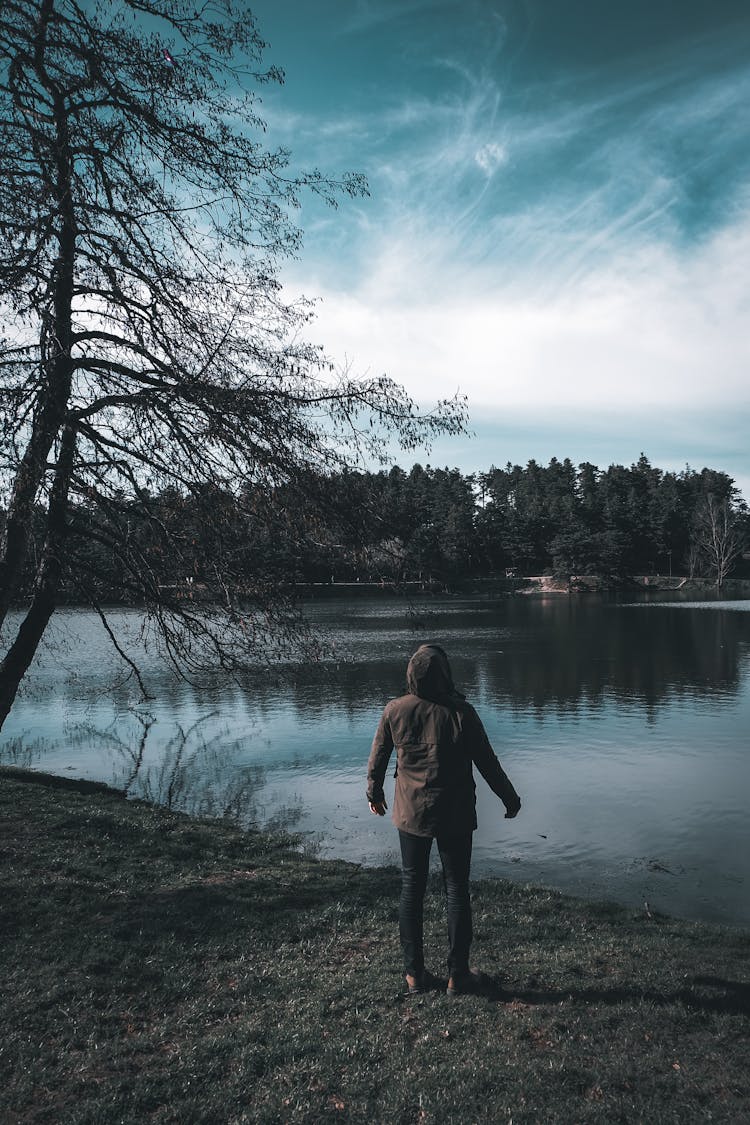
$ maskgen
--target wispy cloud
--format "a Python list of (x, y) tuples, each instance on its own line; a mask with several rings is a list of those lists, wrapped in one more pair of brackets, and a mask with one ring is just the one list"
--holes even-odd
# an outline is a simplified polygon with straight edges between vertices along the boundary
[[(460, 286), (448, 273), (436, 286), (432, 263), (418, 260), (409, 244), (389, 244), (357, 290), (323, 292), (315, 332), (340, 362), (349, 357), (359, 369), (388, 373), (405, 384), (423, 404), (460, 390), (468, 395), (475, 419), (495, 416), (520, 427), (582, 432), (588, 424), (601, 439), (628, 418), (638, 431), (636, 442), (646, 450), (663, 441), (672, 417), (685, 440), (677, 462), (692, 458), (696, 437), (709, 413), (750, 417), (750, 389), (747, 378), (750, 349), (746, 329), (750, 306), (745, 287), (737, 284), (750, 254), (750, 217), (689, 252), (656, 245), (616, 260), (550, 296), (496, 277), (490, 271), (462, 277)], [(557, 449), (565, 451), (565, 438), (560, 436)], [(743, 470), (750, 485), (750, 464)]]
[[(462, 269), (494, 257), (500, 271), (541, 272), (547, 284), (574, 277), (631, 242), (678, 241), (717, 227), (737, 206), (737, 189), (750, 172), (750, 155), (742, 162), (744, 107), (750, 92), (750, 68), (731, 75), (693, 74), (687, 83), (690, 60), (677, 62), (658, 78), (648, 72), (625, 87), (616, 83), (604, 89), (593, 83), (587, 97), (574, 98), (558, 87), (555, 100), (519, 106), (504, 97), (501, 79), (482, 67), (475, 74), (456, 63), (454, 79), (431, 98), (408, 91), (320, 123), (314, 114), (284, 117), (272, 110), (274, 129), (306, 149), (312, 163), (325, 167), (353, 166), (368, 173), (372, 190), (370, 227), (355, 216), (349, 233), (350, 263), (368, 269), (374, 250), (364, 239), (374, 232), (398, 240), (425, 241), (419, 255), (435, 259), (440, 247), (446, 251), (445, 266)], [(308, 238), (308, 254), (324, 260), (329, 247)], [(342, 213), (338, 222), (346, 228), (351, 215)]]
[(487, 175), (491, 175), (494, 171), (508, 161), (508, 156), (506, 147), (496, 142), (488, 142), (475, 152), (474, 157), (475, 162)]
[(701, 418), (749, 417), (746, 262), (750, 251), (750, 155), (746, 143), (746, 107), (750, 94), (750, 65), (727, 34), (664, 37), (657, 48), (645, 37), (612, 63), (591, 50), (579, 66), (537, 67), (518, 80), (519, 37), (488, 5), (470, 4), (474, 24), (470, 52), (461, 37), (418, 36), (434, 4), (361, 3), (344, 30), (362, 37), (408, 14), (410, 34), (391, 36), (388, 49), (409, 60), (401, 80), (351, 87), (352, 95), (322, 121), (313, 106), (285, 119), (271, 103), (274, 131), (285, 136), (302, 163), (366, 171), (373, 197), (331, 215), (306, 206), (301, 219), (306, 233), (306, 257), (289, 274), (290, 285), (324, 296), (315, 333), (337, 360), (351, 359), (358, 370), (387, 371), (425, 402), (463, 388), (479, 417), (502, 417), (522, 433), (572, 431), (615, 435), (625, 420), (647, 440), (673, 426), (675, 451), (685, 438), (685, 459), (696, 459)]
[(455, 6), (455, 0), (356, 0), (353, 10), (340, 26), (343, 34), (361, 34), (394, 22), (402, 22), (410, 20), (417, 14), (426, 13), (433, 15), (436, 9)]

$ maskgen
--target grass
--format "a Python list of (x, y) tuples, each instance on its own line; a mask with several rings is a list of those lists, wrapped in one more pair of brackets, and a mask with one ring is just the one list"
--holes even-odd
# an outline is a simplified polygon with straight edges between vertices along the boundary
[[(0, 845), (3, 875), (0, 908), (0, 1123), (206, 1122), (580, 1123), (750, 1121), (748, 1042), (750, 935), (576, 900), (542, 889), (493, 880), (474, 883), (475, 940), (473, 961), (496, 980), (486, 995), (449, 999), (440, 989), (417, 998), (403, 995), (397, 932), (398, 871), (319, 861), (298, 854), (291, 839), (243, 832), (221, 821), (199, 821), (124, 799), (104, 787), (0, 769)], [(426, 926), (430, 968), (439, 973), (445, 942), (442, 897), (436, 884), (429, 893)]]

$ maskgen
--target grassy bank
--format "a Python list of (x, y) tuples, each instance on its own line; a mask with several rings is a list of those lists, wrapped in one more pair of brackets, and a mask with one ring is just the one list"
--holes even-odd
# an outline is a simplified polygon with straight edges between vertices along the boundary
[[(0, 770), (1, 926), (0, 1122), (34, 1122), (473, 1122), (736, 1122), (750, 1120), (750, 1073), (747, 1066), (750, 1001), (750, 935), (580, 901), (496, 880), (475, 883), (475, 962), (496, 979), (485, 996), (449, 999), (439, 990), (414, 999), (403, 996), (396, 928), (398, 873), (302, 858), (287, 842), (125, 801), (108, 789)], [(437, 887), (431, 888), (426, 923), (432, 968), (439, 972), (444, 946), (443, 905)]]

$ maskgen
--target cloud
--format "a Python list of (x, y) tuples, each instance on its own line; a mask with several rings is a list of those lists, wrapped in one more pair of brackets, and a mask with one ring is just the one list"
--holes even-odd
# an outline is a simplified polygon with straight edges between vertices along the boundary
[[(323, 217), (311, 211), (301, 216), (306, 235), (305, 261), (287, 274), (291, 285), (323, 298), (313, 334), (337, 360), (351, 359), (355, 370), (387, 371), (425, 404), (460, 388), (468, 394), (475, 418), (502, 420), (527, 440), (537, 431), (560, 437), (551, 453), (566, 455), (565, 436), (619, 442), (626, 426), (636, 445), (633, 455), (660, 442), (674, 460), (716, 464), (724, 424), (749, 415), (746, 271), (750, 242), (750, 162), (743, 133), (744, 109), (750, 90), (750, 67), (721, 37), (640, 51), (610, 66), (591, 53), (585, 66), (553, 73), (537, 68), (527, 80), (505, 24), (489, 22), (467, 55), (464, 40), (423, 38), (406, 81), (380, 85), (376, 97), (341, 99), (342, 112), (322, 125), (311, 109), (289, 125), (292, 148), (303, 139), (315, 165), (363, 168), (371, 181), (372, 199)], [(750, 481), (750, 456), (732, 436), (733, 474)], [(364, 23), (398, 14), (391, 4), (361, 5)]]
[(489, 142), (476, 151), (474, 155), (474, 159), (477, 165), (489, 176), (499, 167), (507, 162), (508, 156), (504, 146), (494, 142)]
[(750, 92), (750, 70), (703, 74), (694, 56), (671, 60), (663, 74), (644, 67), (626, 83), (588, 80), (580, 91), (561, 79), (552, 93), (531, 90), (522, 102), (514, 101), (503, 87), (502, 71), (483, 65), (471, 70), (458, 59), (432, 59), (448, 77), (431, 95), (400, 87), (320, 122), (313, 111), (287, 118), (270, 114), (273, 129), (287, 134), (295, 149), (311, 146), (300, 162), (327, 168), (357, 167), (368, 175), (372, 194), (364, 223), (362, 211), (344, 207), (335, 221), (313, 229), (305, 212), (306, 256), (317, 261), (325, 282), (340, 268), (341, 243), (347, 243), (346, 276), (369, 270), (371, 261), (382, 258), (381, 243), (419, 243), (421, 259), (430, 259), (435, 269), (462, 273), (494, 260), (497, 271), (536, 276), (554, 289), (621, 254), (631, 243), (688, 242), (735, 218), (750, 169), (741, 129), (742, 109)]
[(455, 0), (394, 0), (390, 3), (380, 0), (376, 4), (370, 0), (356, 0), (353, 11), (344, 22), (341, 29), (344, 34), (360, 34), (396, 21), (402, 22), (410, 20), (415, 16), (424, 13), (433, 18), (436, 8), (453, 6)]
[(692, 251), (677, 251), (661, 244), (639, 249), (550, 292), (532, 283), (516, 284), (489, 269), (458, 274), (434, 270), (439, 252), (406, 242), (385, 243), (360, 286), (348, 291), (317, 289), (322, 299), (316, 324), (327, 346), (376, 371), (387, 371), (423, 397), (448, 393), (460, 386), (478, 407), (517, 408), (530, 405), (549, 413), (561, 407), (618, 411), (635, 403), (654, 408), (750, 403), (747, 369), (750, 355), (746, 326), (750, 310), (742, 277), (750, 250), (750, 217)]
[[(750, 250), (750, 213), (693, 250), (677, 250), (663, 243), (640, 247), (551, 291), (530, 281), (517, 284), (490, 269), (457, 274), (435, 268), (442, 255), (434, 243), (429, 252), (417, 242), (385, 240), (360, 285), (344, 291), (317, 286), (321, 298), (312, 334), (338, 362), (350, 361), (355, 371), (392, 375), (424, 406), (459, 390), (468, 395), (472, 417), (480, 423), (491, 417), (531, 435), (536, 428), (558, 435), (549, 455), (563, 456), (586, 437), (606, 446), (608, 433), (622, 445), (623, 427), (632, 435), (633, 459), (641, 450), (668, 449), (675, 468), (688, 461), (722, 468), (720, 453), (724, 437), (729, 455), (731, 419), (750, 418), (750, 386), (747, 379), (750, 350), (746, 331), (750, 302), (743, 279)], [(745, 489), (750, 483), (750, 462), (735, 433), (728, 468)]]

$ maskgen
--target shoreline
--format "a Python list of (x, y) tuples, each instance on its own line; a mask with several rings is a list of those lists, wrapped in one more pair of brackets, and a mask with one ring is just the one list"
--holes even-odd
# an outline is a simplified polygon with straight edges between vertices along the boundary
[[(670, 593), (709, 595), (717, 599), (750, 598), (750, 578), (728, 578), (719, 589), (712, 580), (655, 574), (628, 576), (619, 580), (606, 579), (598, 575), (581, 575), (563, 579), (548, 575), (537, 575), (514, 578), (468, 578), (455, 584), (436, 580), (383, 581), (337, 581), (292, 584), (285, 591), (299, 603), (346, 598), (401, 598), (407, 601), (422, 597), (460, 597), (571, 596), (591, 594), (632, 593)], [(119, 602), (105, 602), (108, 608), (143, 610), (143, 604)], [(86, 603), (62, 601), (57, 608), (90, 609)], [(203, 602), (200, 589), (194, 587), (185, 601)], [(16, 611), (26, 610), (27, 603), (17, 603), (12, 608)]]
[[(543, 874), (526, 878), (521, 867), (513, 864), (510, 871), (498, 871), (492, 863), (478, 856), (476, 845), (471, 878), (476, 881), (517, 883), (544, 894), (557, 894), (583, 904), (605, 904), (615, 909), (638, 914), (645, 910), (687, 925), (715, 926), (738, 933), (750, 932), (750, 922), (745, 919), (701, 917), (695, 914), (675, 912), (644, 888), (635, 896), (624, 894), (618, 897), (614, 888), (566, 885), (553, 878), (545, 882)], [(179, 808), (171, 809), (157, 801), (133, 795), (106, 782), (62, 773), (53, 773), (41, 768), (0, 764), (0, 786), (5, 779), (31, 785), (39, 785), (94, 797), (98, 795), (111, 799), (148, 807), (193, 822), (222, 823), (237, 831), (275, 838), (275, 831), (264, 827), (244, 826), (230, 816), (218, 821), (213, 816)], [(315, 839), (317, 832), (282, 827), (278, 831), (283, 839), (291, 842), (292, 850), (308, 859), (354, 866), (363, 871), (375, 871), (388, 869), (396, 865), (397, 845), (387, 854), (358, 861), (351, 858), (351, 853), (337, 854), (334, 848), (320, 849)]]
[(549, 575), (539, 575), (514, 578), (470, 578), (455, 584), (436, 582), (359, 582), (353, 581), (309, 583), (297, 586), (294, 591), (303, 601), (329, 598), (367, 596), (385, 596), (409, 598), (415, 596), (534, 596), (629, 592), (637, 593), (668, 592), (693, 593), (725, 598), (750, 597), (750, 578), (728, 578), (719, 589), (711, 579), (658, 575), (630, 575), (620, 580), (608, 580), (596, 575), (572, 576), (566, 580)]
[[(0, 1055), (0, 1117), (17, 1122), (268, 1122), (365, 1121), (564, 1123), (739, 1121), (750, 1113), (746, 1057), (750, 1009), (750, 933), (567, 896), (501, 879), (474, 879), (474, 960), (491, 978), (485, 994), (449, 1000), (440, 988), (415, 998), (404, 997), (397, 935), (398, 870), (309, 858), (295, 849), (294, 837), (240, 831), (223, 821), (195, 819), (135, 800), (100, 784), (6, 768), (0, 770), (3, 865), (2, 927), (4, 1050)], [(440, 883), (433, 879), (426, 903), (427, 963), (439, 974), (446, 918)]]

